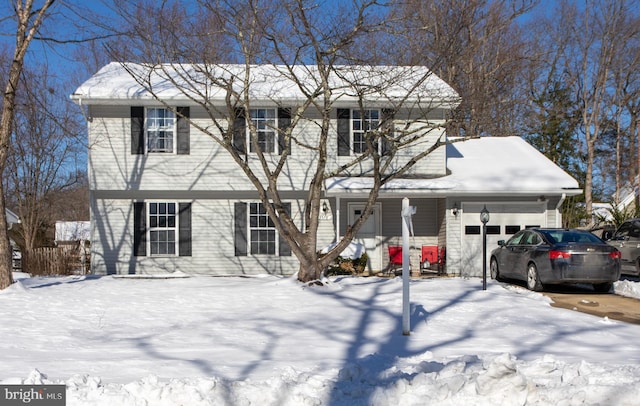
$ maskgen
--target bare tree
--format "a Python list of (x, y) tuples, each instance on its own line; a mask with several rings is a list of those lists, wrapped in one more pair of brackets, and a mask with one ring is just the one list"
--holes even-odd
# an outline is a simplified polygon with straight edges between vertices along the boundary
[(66, 97), (60, 97), (64, 93), (49, 75), (46, 66), (36, 67), (37, 73), (24, 69), (21, 78), (24, 91), (17, 97), (13, 133), (3, 179), (5, 190), (12, 190), (7, 199), (21, 219), (21, 240), (24, 244), (21, 248), (26, 256), (32, 250), (43, 244), (38, 237), (43, 229), (52, 228), (56, 220), (51, 209), (56, 195), (76, 185), (78, 180), (77, 176), (69, 176), (69, 167), (72, 175), (77, 175), (77, 168), (73, 168), (77, 155), (84, 150), (84, 142), (78, 138), (83, 136), (76, 109)]
[[(0, 173), (3, 173), (6, 165), (11, 137), (14, 126), (13, 124), (15, 113), (16, 102), (21, 74), (23, 70), (25, 56), (31, 42), (38, 31), (49, 9), (55, 0), (46, 0), (38, 7), (33, 0), (15, 1), (14, 5), (15, 33), (16, 43), (13, 55), (5, 81), (5, 90), (3, 95), (1, 120), (0, 125)], [(7, 221), (5, 213), (5, 191), (0, 182), (0, 290), (12, 285), (12, 252), (7, 231)]]
[[(429, 69), (407, 67), (394, 70), (383, 67), (351, 66), (350, 48), (365, 36), (382, 27), (377, 18), (377, 1), (354, 1), (348, 13), (332, 12), (308, 0), (267, 1), (203, 1), (199, 14), (204, 12), (220, 21), (222, 30), (213, 33), (214, 39), (224, 39), (231, 47), (224, 60), (238, 61), (241, 65), (222, 65), (218, 55), (193, 53), (213, 41), (210, 36), (188, 37), (190, 41), (199, 40), (199, 44), (172, 44), (173, 55), (166, 49), (156, 49), (163, 41), (147, 42), (155, 38), (145, 29), (129, 43), (144, 47), (135, 56), (152, 63), (122, 65), (138, 83), (158, 101), (207, 135), (233, 159), (254, 187), (276, 228), (300, 263), (298, 277), (303, 283), (317, 279), (347, 246), (370, 215), (382, 186), (404, 175), (420, 160), (445, 143), (444, 136), (426, 139), (434, 131), (442, 135), (440, 125), (427, 117), (436, 108), (450, 108), (458, 104), (458, 97), (451, 92), (442, 94), (435, 88), (426, 90), (433, 74)], [(317, 236), (324, 183), (327, 178), (363, 174), (370, 182), (370, 190), (363, 213), (347, 230), (335, 247), (326, 255), (318, 255)], [(378, 126), (369, 129), (359, 154), (338, 167), (328, 151), (337, 96), (346, 93), (352, 98), (363, 114), (368, 97), (374, 94), (384, 100), (388, 108)], [(268, 80), (275, 86), (293, 86), (301, 96), (294, 106), (286, 106), (279, 101), (277, 92), (265, 95), (290, 113), (287, 128), (273, 128), (279, 134), (281, 153), (277, 157), (264, 153), (257, 129), (251, 120), (244, 121), (243, 114), (254, 106), (254, 62), (270, 66)], [(291, 145), (304, 150), (314, 158), (308, 164), (308, 181), (304, 211), (304, 228), (299, 227), (287, 210), (282, 196), (288, 167), (292, 159)], [(157, 79), (170, 83), (185, 97), (208, 113), (209, 126), (185, 116), (156, 92)], [(249, 144), (240, 148), (234, 140), (238, 120), (249, 127)], [(194, 19), (183, 19), (170, 12), (169, 17), (181, 23), (177, 27), (192, 26)], [(394, 114), (404, 109), (411, 112), (411, 119), (393, 120)], [(299, 128), (304, 125), (314, 126), (313, 137), (304, 137)], [(223, 104), (211, 102), (212, 92), (222, 94)], [(178, 39), (177, 33), (164, 32), (169, 38)], [(165, 10), (172, 10), (168, 3), (161, 3)], [(312, 121), (306, 119), (307, 114), (319, 118)], [(171, 59), (162, 64), (154, 63), (164, 58)], [(415, 147), (412, 155), (405, 152)], [(190, 31), (180, 27), (179, 33)], [(143, 21), (141, 27), (151, 26)], [(248, 148), (255, 153), (246, 154)]]
[(411, 0), (397, 2), (393, 14), (393, 22), (403, 39), (395, 42), (395, 48), (391, 49), (399, 63), (426, 64), (433, 67), (435, 73), (455, 88), (461, 97), (461, 104), (454, 113), (448, 129), (451, 136), (457, 135), (478, 136), (505, 136), (518, 134), (521, 106), (526, 97), (523, 91), (526, 87), (522, 73), (524, 63), (529, 57), (517, 19), (532, 9), (536, 4), (536, 0), (482, 0), (478, 1), (436, 0), (432, 1)]
[(615, 86), (610, 86), (615, 60), (629, 39), (627, 20), (631, 14), (631, 2), (617, 0), (608, 2), (586, 2), (583, 9), (579, 9), (572, 2), (563, 2), (552, 18), (562, 29), (557, 31), (560, 36), (556, 41), (565, 43), (561, 61), (568, 85), (572, 88), (576, 103), (580, 109), (580, 124), (579, 129), (586, 158), (584, 187), (586, 213), (591, 213), (594, 193), (594, 175), (599, 143), (601, 135), (609, 130), (606, 124), (611, 122), (611, 98), (610, 93), (615, 91)]

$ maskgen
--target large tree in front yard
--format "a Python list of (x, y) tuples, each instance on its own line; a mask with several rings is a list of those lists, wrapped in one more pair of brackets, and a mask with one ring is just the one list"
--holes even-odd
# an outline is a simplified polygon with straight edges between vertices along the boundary
[[(257, 192), (276, 228), (300, 263), (298, 278), (304, 282), (318, 279), (322, 273), (349, 244), (371, 213), (381, 187), (406, 174), (419, 161), (446, 142), (442, 129), (442, 115), (434, 118), (434, 110), (454, 108), (458, 101), (457, 95), (425, 67), (365, 67), (349, 55), (354, 46), (367, 44), (372, 35), (379, 35), (383, 27), (384, 10), (374, 1), (355, 1), (349, 6), (339, 5), (337, 9), (328, 9), (306, 0), (277, 1), (203, 2), (194, 15), (188, 15), (167, 3), (136, 15), (163, 16), (163, 25), (140, 23), (128, 44), (111, 44), (110, 49), (116, 59), (137, 55), (139, 64), (122, 64), (134, 80), (156, 99), (200, 131), (206, 134), (233, 159)], [(362, 174), (370, 189), (362, 215), (346, 231), (336, 246), (326, 255), (318, 255), (317, 236), (325, 180), (348, 175)], [(372, 104), (382, 109), (382, 116), (370, 120), (357, 154), (336, 164), (337, 160), (329, 154), (331, 142), (336, 142), (336, 109), (347, 105), (356, 109), (365, 117)], [(244, 113), (258, 107), (253, 102), (267, 98), (285, 112), (287, 127), (271, 128), (277, 135), (279, 154), (262, 153), (265, 146), (252, 120), (245, 120)], [(294, 148), (314, 158), (305, 163), (307, 180), (303, 228), (290, 215), (285, 204), (287, 173), (297, 154), (291, 153)], [(206, 122), (191, 119), (162, 95), (168, 85), (208, 114)], [(237, 129), (249, 126), (249, 145), (239, 146), (234, 137)], [(284, 95), (295, 94), (295, 102)], [(207, 21), (217, 21), (217, 25), (206, 25)], [(265, 82), (271, 86), (271, 91), (265, 91)]]
[[(46, 0), (38, 4), (34, 0), (14, 1), (14, 13), (13, 17), (15, 26), (15, 49), (3, 77), (4, 89), (0, 127), (0, 173), (4, 173), (9, 151), (16, 107), (16, 99), (19, 87), (21, 74), (23, 70), (25, 56), (31, 42), (38, 31), (54, 0)], [(7, 231), (7, 221), (5, 213), (5, 191), (0, 181), (0, 290), (7, 287), (13, 282), (12, 273), (12, 252)]]

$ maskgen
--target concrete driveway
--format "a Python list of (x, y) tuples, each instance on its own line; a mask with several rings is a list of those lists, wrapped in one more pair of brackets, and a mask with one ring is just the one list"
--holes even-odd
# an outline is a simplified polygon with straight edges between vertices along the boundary
[(559, 286), (548, 289), (549, 290), (542, 293), (553, 300), (552, 306), (562, 308), (573, 310), (601, 317), (606, 317), (617, 320), (635, 324), (640, 324), (640, 300), (621, 296), (609, 293), (608, 294), (596, 293), (589, 287), (571, 286)]

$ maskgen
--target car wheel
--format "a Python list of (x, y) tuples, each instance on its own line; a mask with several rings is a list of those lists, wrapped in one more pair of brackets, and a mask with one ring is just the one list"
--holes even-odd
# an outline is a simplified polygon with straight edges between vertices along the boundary
[(601, 293), (605, 293), (609, 292), (612, 288), (613, 287), (613, 283), (609, 283), (611, 282), (607, 283), (593, 284), (593, 287), (595, 291)]
[(527, 288), (533, 291), (542, 291), (542, 285), (540, 281), (536, 265), (533, 263), (529, 263), (527, 270)]
[(501, 278), (499, 272), (498, 264), (496, 259), (492, 257), (490, 264), (490, 275), (491, 279), (498, 280), (499, 282)]

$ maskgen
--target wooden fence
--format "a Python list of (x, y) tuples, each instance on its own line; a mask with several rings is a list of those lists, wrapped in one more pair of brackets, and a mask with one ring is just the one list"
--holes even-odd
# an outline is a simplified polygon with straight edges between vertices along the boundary
[(22, 262), (22, 270), (32, 275), (50, 276), (55, 275), (83, 275), (89, 273), (90, 269), (89, 250), (89, 246), (76, 242), (68, 244), (60, 244), (55, 247), (47, 247), (37, 248), (32, 251), (27, 253), (23, 253)]

